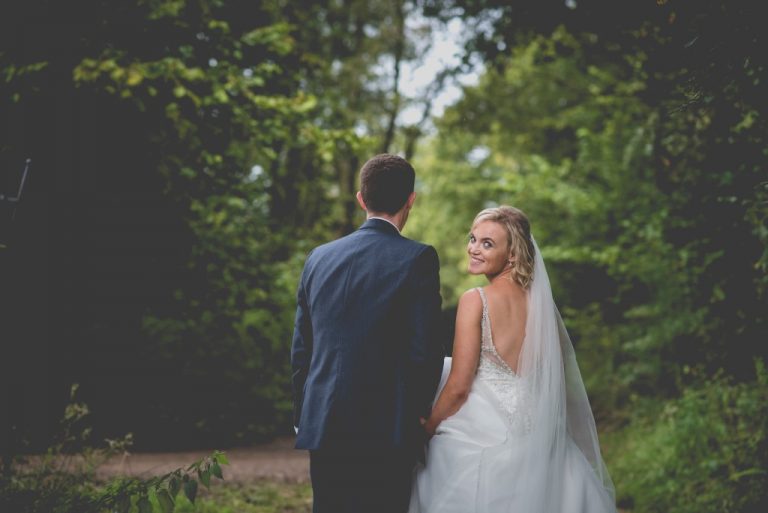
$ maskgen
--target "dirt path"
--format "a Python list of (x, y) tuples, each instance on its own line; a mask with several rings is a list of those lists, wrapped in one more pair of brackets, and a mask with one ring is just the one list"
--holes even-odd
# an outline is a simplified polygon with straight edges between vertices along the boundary
[[(265, 480), (295, 483), (304, 483), (309, 481), (309, 460), (307, 451), (293, 450), (293, 438), (278, 439), (269, 444), (254, 447), (230, 449), (225, 451), (230, 463), (222, 468), (226, 482), (250, 482), (260, 480)], [(98, 477), (111, 477), (119, 475), (134, 475), (144, 477), (160, 474), (185, 466), (202, 457), (210, 455), (212, 451), (192, 451), (188, 452), (160, 453), (140, 453), (114, 458), (97, 469)], [(620, 509), (618, 513), (630, 513)]]
[[(293, 438), (277, 440), (269, 444), (258, 446), (225, 450), (229, 463), (223, 467), (225, 482), (247, 482), (264, 479), (285, 482), (309, 482), (309, 461), (307, 451), (293, 450)], [(130, 475), (146, 477), (165, 473), (180, 467), (185, 467), (192, 462), (210, 454), (214, 451), (199, 451), (164, 453), (138, 453), (115, 457), (108, 461), (97, 469), (97, 477), (104, 478), (120, 475)]]

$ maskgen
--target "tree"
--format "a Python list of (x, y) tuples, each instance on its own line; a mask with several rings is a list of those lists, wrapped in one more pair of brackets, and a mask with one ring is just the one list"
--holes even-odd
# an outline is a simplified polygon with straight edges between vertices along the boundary
[[(323, 232), (312, 220), (326, 216), (325, 196), (314, 192), (325, 187), (323, 167), (331, 140), (312, 123), (317, 100), (302, 90), (303, 65), (290, 25), (270, 14), (269, 6), (216, 0), (193, 2), (145, 1), (132, 5), (83, 0), (65, 7), (46, 2), (19, 7), (15, 17), (34, 21), (6, 31), (17, 36), (3, 43), (3, 109), (28, 132), (4, 148), (6, 156), (30, 149), (42, 170), (56, 171), (48, 183), (31, 183), (32, 216), (52, 212), (49, 244), (58, 250), (46, 257), (54, 282), (38, 292), (55, 306), (47, 323), (56, 328), (50, 350), (57, 367), (54, 383), (78, 381), (99, 415), (96, 428), (108, 433), (136, 430), (138, 444), (197, 444), (212, 434), (231, 441), (264, 436), (287, 424), (287, 359), (294, 272), (305, 243)], [(302, 153), (303, 165), (286, 164), (286, 154)], [(21, 244), (21, 255), (38, 248)], [(46, 186), (51, 195), (40, 205)], [(27, 266), (21, 274), (36, 272)]]
[[(31, 155), (41, 178), (30, 183), (28, 216), (20, 220), (19, 232), (30, 237), (18, 246), (19, 271), (15, 283), (53, 306), (42, 321), (30, 305), (15, 305), (16, 328), (56, 362), (51, 389), (58, 390), (77, 380), (97, 413), (96, 428), (107, 433), (135, 430), (138, 444), (203, 444), (205, 437), (243, 442), (290, 430), (287, 366), (295, 284), (304, 255), (313, 245), (351, 231), (362, 217), (353, 200), (360, 160), (382, 150), (397, 151), (403, 137), (396, 118), (405, 102), (398, 89), (399, 69), (417, 54), (405, 22), (416, 6), (404, 1), (297, 3), (276, 2), (144, 0), (133, 4), (80, 0), (66, 6), (44, 0), (4, 6), (2, 106), (8, 124), (0, 156), (7, 162)], [(51, 285), (38, 275), (34, 266), (50, 269)], [(58, 408), (65, 398), (61, 394), (50, 401)], [(45, 418), (26, 423), (46, 426)], [(33, 334), (25, 326), (40, 326)]]

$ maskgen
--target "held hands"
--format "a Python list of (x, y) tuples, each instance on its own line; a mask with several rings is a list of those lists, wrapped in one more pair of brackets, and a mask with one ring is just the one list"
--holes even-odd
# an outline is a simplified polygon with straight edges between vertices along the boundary
[(420, 422), (425, 431), (430, 437), (435, 435), (439, 422), (434, 422), (432, 417), (425, 419), (424, 417), (420, 417)]

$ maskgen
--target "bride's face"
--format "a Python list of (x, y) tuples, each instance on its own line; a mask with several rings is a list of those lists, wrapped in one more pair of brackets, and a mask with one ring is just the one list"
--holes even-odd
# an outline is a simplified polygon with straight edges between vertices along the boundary
[(469, 256), (468, 270), (470, 274), (484, 274), (488, 276), (495, 276), (502, 272), (509, 262), (510, 257), (508, 237), (505, 228), (499, 223), (492, 221), (481, 221), (474, 225), (470, 233), (467, 249)]

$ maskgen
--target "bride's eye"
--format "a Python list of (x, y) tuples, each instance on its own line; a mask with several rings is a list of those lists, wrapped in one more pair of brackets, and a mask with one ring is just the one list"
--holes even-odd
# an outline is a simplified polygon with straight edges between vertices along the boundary
[(474, 236), (475, 235), (469, 235), (469, 242), (474, 243), (476, 240)]
[(491, 242), (487, 241), (486, 240), (483, 244), (483, 247), (487, 249), (489, 249), (493, 247), (493, 244)]

